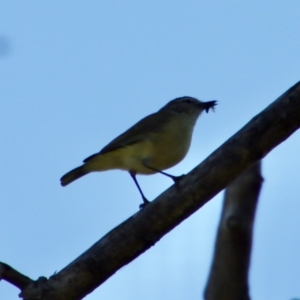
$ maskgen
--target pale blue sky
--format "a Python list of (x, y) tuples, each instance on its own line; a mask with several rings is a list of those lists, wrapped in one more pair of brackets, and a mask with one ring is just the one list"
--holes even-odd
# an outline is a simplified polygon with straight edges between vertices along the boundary
[[(0, 90), (1, 182), (0, 201), (2, 216), (0, 220), (0, 259), (32, 278), (51, 275), (67, 265), (107, 232), (137, 211), (141, 199), (131, 179), (125, 172), (115, 171), (89, 175), (65, 188), (60, 187), (59, 179), (64, 173), (79, 165), (84, 158), (98, 151), (112, 139), (141, 118), (157, 110), (171, 99), (185, 95), (193, 96), (203, 100), (219, 99), (219, 104), (215, 113), (204, 114), (197, 123), (190, 152), (184, 161), (169, 171), (174, 174), (182, 174), (190, 170), (287, 89), (300, 79), (300, 1), (286, 1), (240, 2), (234, 1), (187, 1), (0, 1), (0, 38), (9, 51), (0, 57)], [(250, 279), (250, 291), (253, 298), (279, 300), (300, 297), (300, 242), (299, 131), (268, 155), (263, 164), (264, 184), (257, 213)], [(120, 271), (85, 299), (164, 300), (201, 299), (208, 274), (223, 193), (217, 197), (170, 233), (152, 248)], [(173, 183), (167, 178), (155, 175), (138, 178), (148, 198), (153, 199)], [(18, 290), (5, 282), (0, 282), (0, 299), (18, 299)]]

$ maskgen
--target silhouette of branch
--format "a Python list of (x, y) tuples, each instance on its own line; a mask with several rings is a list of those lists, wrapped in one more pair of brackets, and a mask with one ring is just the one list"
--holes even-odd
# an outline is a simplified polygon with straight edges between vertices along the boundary
[(17, 287), (21, 290), (34, 281), (22, 274), (17, 271), (10, 266), (4, 263), (0, 262), (0, 280), (3, 279), (8, 282)]
[(205, 300), (249, 300), (248, 275), (252, 243), (252, 235), (256, 208), (263, 179), (261, 176), (261, 165), (259, 161), (244, 172), (227, 187), (225, 195), (221, 218), (218, 230), (214, 254), (213, 261), (205, 293)]

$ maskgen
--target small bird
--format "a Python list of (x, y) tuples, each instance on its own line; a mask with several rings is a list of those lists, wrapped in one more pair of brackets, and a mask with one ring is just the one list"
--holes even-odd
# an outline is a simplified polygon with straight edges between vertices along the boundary
[(156, 173), (160, 173), (171, 178), (176, 184), (182, 176), (174, 176), (162, 171), (179, 163), (186, 155), (190, 146), (194, 125), (204, 109), (207, 113), (217, 105), (217, 101), (213, 101), (203, 102), (193, 97), (183, 96), (175, 99), (169, 102), (155, 113), (149, 115), (142, 119), (126, 131), (114, 139), (99, 152), (88, 157), (83, 161), (83, 165), (76, 168), (65, 174), (61, 179), (61, 185), (65, 186), (90, 172), (103, 171), (114, 169), (119, 169), (128, 171), (135, 183), (142, 197), (143, 202), (140, 206), (141, 209), (146, 206), (149, 202), (143, 193), (136, 179), (136, 174), (143, 174), (148, 175)]

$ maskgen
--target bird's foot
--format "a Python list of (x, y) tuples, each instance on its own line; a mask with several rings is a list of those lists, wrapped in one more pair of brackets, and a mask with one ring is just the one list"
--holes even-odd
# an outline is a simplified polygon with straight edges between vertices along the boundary
[(179, 184), (179, 183), (182, 179), (183, 178), (187, 175), (184, 174), (180, 176), (173, 176), (171, 177), (177, 187)]
[(139, 209), (141, 210), (145, 208), (145, 207), (151, 203), (150, 201), (145, 198), (143, 198), (143, 203), (139, 205)]

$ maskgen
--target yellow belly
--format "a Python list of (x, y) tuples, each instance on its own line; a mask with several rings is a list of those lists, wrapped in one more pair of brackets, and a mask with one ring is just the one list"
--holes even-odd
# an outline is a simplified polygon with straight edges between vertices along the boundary
[(102, 155), (97, 156), (86, 163), (85, 168), (90, 171), (102, 171), (112, 169), (117, 169), (133, 171), (139, 174), (152, 174), (156, 172), (146, 167), (147, 165), (159, 170), (165, 170), (177, 164), (184, 158), (188, 151), (190, 146), (192, 133), (194, 124), (189, 123), (184, 120), (176, 120), (175, 124), (169, 123), (163, 128), (161, 132), (152, 132), (145, 135), (145, 139)]

